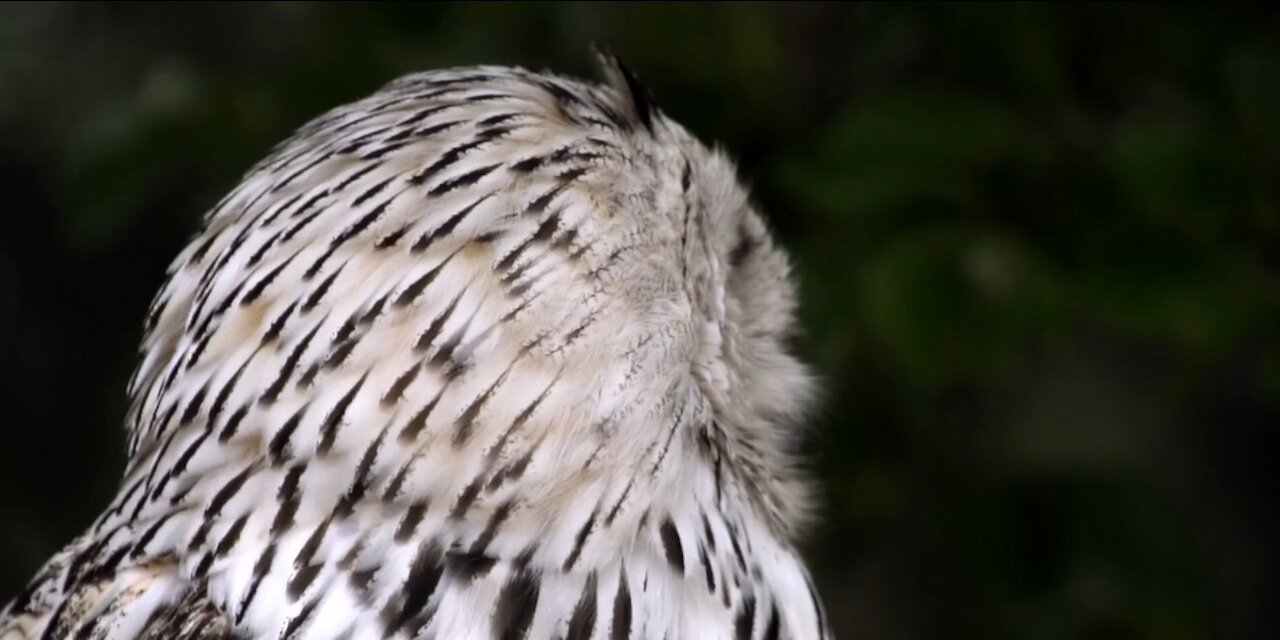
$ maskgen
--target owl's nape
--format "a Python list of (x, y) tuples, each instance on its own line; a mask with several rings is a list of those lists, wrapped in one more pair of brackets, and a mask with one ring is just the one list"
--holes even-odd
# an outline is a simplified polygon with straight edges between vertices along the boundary
[(634, 74), (609, 54), (601, 54), (608, 87), (510, 68), (474, 67), (408, 75), (361, 101), (324, 113), (280, 145), (206, 216), (203, 229), (178, 257), (146, 318), (141, 360), (130, 386), (128, 465), (118, 495), (91, 527), (54, 558), (0, 616), (2, 638), (725, 638), (765, 640), (827, 638), (821, 606), (791, 539), (804, 513), (804, 484), (789, 456), (809, 385), (803, 368), (784, 348), (795, 304), (785, 261), (723, 156), (710, 152), (657, 108)]

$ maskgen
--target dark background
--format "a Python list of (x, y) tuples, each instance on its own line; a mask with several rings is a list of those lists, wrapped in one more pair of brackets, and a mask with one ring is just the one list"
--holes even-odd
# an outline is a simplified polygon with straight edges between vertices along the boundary
[(202, 214), (275, 142), (322, 110), (369, 93), (400, 73), (448, 65), (500, 62), (594, 78), (588, 44), (599, 39), (623, 56), (674, 119), (732, 151), (782, 242), (793, 253), (803, 292), (803, 352), (821, 374), (826, 395), (808, 439), (824, 515), (804, 546), (841, 638), (1274, 638), (1279, 484), (1274, 466), (1280, 422), (1280, 14), (1267, 5), (508, 5), (302, 5), (5, 4), (0, 16), (0, 599), (14, 593), (44, 559), (84, 527), (113, 494), (122, 465), (124, 391), (147, 302)]

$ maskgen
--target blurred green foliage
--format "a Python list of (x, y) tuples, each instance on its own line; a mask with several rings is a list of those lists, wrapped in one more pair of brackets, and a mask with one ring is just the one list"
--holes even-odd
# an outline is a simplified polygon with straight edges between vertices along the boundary
[(805, 544), (840, 638), (1280, 638), (1271, 614), (1279, 529), (1273, 464), (1280, 414), (1280, 13), (1267, 4), (1178, 4), (56, 4), (6, 4), (0, 11), (0, 174), (5, 182), (0, 240), (0, 349), (5, 426), (0, 432), (0, 592), (11, 593), (106, 504), (122, 467), (123, 390), (148, 299), (199, 218), (268, 148), (312, 115), (367, 93), (401, 73), (447, 65), (499, 63), (592, 76), (589, 42), (607, 42), (646, 81), (665, 110), (705, 140), (720, 143), (736, 157), (763, 210), (792, 254), (803, 293), (801, 350), (821, 374), (826, 397), (809, 430), (813, 472), (822, 489), (822, 517)]

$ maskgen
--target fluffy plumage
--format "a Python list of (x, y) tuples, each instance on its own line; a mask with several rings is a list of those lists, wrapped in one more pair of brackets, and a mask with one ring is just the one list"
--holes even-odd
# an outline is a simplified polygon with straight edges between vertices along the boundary
[(279, 146), (206, 216), (203, 230), (178, 257), (147, 318), (141, 362), (130, 385), (128, 466), (117, 497), (90, 529), (53, 558), (0, 618), (2, 638), (662, 638), (811, 639), (827, 637), (818, 600), (791, 541), (806, 513), (805, 491), (790, 454), (809, 387), (803, 367), (785, 350), (794, 303), (786, 265), (723, 155), (710, 151), (653, 107), (632, 73), (604, 55), (607, 87), (517, 69), (481, 67), (414, 74), (309, 123)]

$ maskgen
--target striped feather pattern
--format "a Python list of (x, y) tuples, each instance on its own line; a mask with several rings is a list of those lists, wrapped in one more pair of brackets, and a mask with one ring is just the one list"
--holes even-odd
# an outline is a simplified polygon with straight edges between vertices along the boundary
[(482, 67), (409, 75), (362, 101), (333, 110), (308, 124), (278, 147), (206, 216), (203, 229), (178, 258), (147, 316), (141, 361), (130, 385), (129, 463), (117, 497), (88, 531), (52, 560), (0, 617), (2, 638), (722, 638), (762, 640), (826, 638), (821, 607), (791, 542), (805, 514), (803, 485), (788, 454), (809, 388), (803, 370), (784, 350), (794, 306), (784, 260), (737, 184), (732, 166), (655, 109), (629, 70), (604, 55), (608, 87), (515, 69)]

